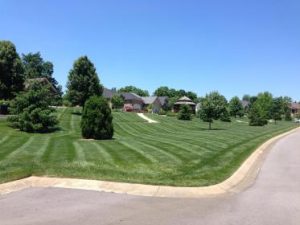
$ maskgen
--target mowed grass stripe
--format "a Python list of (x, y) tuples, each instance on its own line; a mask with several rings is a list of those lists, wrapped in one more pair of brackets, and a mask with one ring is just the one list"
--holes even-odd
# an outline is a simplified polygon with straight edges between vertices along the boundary
[[(35, 174), (43, 175), (80, 177), (98, 179), (155, 184), (190, 186), (208, 185), (220, 182), (230, 176), (255, 148), (264, 141), (273, 136), (294, 127), (293, 123), (280, 122), (276, 125), (272, 124), (264, 127), (251, 127), (246, 124), (234, 122), (230, 123), (216, 122), (212, 125), (215, 130), (208, 131), (208, 124), (195, 117), (192, 121), (180, 121), (175, 118), (157, 116), (152, 114), (147, 116), (160, 122), (156, 124), (148, 124), (134, 113), (113, 113), (115, 133), (113, 140), (98, 141), (92, 140), (83, 140), (80, 133), (81, 108), (64, 108), (57, 111), (60, 122), (60, 130), (49, 134), (29, 134), (15, 130), (7, 126), (6, 121), (0, 121), (0, 167), (4, 168), (0, 174), (0, 182), (26, 175)], [(33, 139), (27, 144), (29, 138)], [(7, 154), (12, 156), (6, 158)]]

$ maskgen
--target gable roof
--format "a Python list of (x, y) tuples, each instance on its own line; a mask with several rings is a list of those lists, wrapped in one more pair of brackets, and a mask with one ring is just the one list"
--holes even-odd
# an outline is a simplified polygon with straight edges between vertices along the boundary
[(186, 96), (184, 96), (180, 98), (175, 104), (176, 105), (185, 105), (183, 104), (188, 105), (196, 105), (191, 99)]
[(292, 103), (291, 103), (290, 107), (291, 109), (295, 109), (299, 110), (300, 108), (300, 104), (295, 102), (294, 102)]
[(143, 101), (141, 97), (138, 95), (134, 93), (123, 93), (121, 94), (126, 102), (126, 100), (134, 100)]
[(152, 104), (156, 101), (158, 97), (156, 96), (153, 96), (149, 97), (142, 97), (142, 99), (145, 105), (146, 104), (147, 105)]

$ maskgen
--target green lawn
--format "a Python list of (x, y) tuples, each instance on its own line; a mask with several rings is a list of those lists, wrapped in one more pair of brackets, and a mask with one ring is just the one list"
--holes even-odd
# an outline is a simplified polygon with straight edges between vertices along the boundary
[(103, 141), (83, 140), (80, 135), (80, 116), (77, 109), (59, 109), (58, 114), (61, 130), (50, 134), (30, 134), (18, 131), (8, 127), (5, 120), (0, 119), (0, 183), (33, 175), (41, 175), (65, 177), (72, 177), (118, 181), (140, 183), (182, 186), (204, 186), (218, 183), (230, 176), (257, 146), (273, 136), (288, 130), (296, 126), (291, 122), (280, 122), (276, 125), (272, 124), (264, 127), (250, 127), (246, 123), (236, 122), (229, 123), (215, 122), (211, 131), (207, 130), (208, 125), (197, 119), (188, 122), (184, 121), (179, 121), (175, 118), (152, 115), (147, 115), (161, 123), (155, 124), (147, 124), (134, 113), (114, 113), (114, 121), (115, 133), (114, 140)]

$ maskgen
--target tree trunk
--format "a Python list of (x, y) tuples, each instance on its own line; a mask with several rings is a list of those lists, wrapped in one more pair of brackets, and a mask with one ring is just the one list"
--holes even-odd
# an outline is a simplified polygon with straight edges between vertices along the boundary
[(211, 122), (209, 122), (209, 130), (211, 130)]

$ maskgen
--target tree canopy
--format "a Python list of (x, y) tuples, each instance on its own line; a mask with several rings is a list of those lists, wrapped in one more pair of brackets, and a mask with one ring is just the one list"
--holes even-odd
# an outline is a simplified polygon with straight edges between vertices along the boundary
[(87, 56), (82, 56), (75, 61), (72, 68), (69, 73), (67, 87), (67, 98), (73, 106), (78, 105), (83, 106), (87, 99), (94, 95), (101, 96), (103, 92), (103, 88), (98, 77), (96, 70), (93, 63), (89, 59)]
[(22, 62), (16, 50), (15, 46), (12, 42), (8, 41), (0, 41), (0, 99), (10, 99), (14, 97), (15, 97), (16, 93), (17, 93), (23, 90), (24, 82), (24, 77), (23, 75), (24, 71), (23, 67)]
[(62, 88), (60, 84), (59, 86), (57, 80), (53, 77), (54, 67), (52, 62), (48, 61), (44, 61), (39, 51), (35, 53), (22, 54), (22, 60), (24, 67), (24, 69), (25, 79), (46, 78), (52, 85), (56, 90), (56, 94), (51, 94), (53, 98), (51, 104), (58, 105), (62, 104)]
[(199, 115), (200, 119), (204, 121), (209, 123), (209, 129), (211, 129), (211, 125), (215, 119), (216, 120), (221, 119), (222, 115), (226, 114), (227, 108), (226, 110), (227, 105), (227, 101), (225, 97), (217, 92), (212, 92), (208, 94), (203, 98), (201, 98), (201, 103), (200, 101), (201, 106), (199, 111)]
[(197, 102), (197, 94), (191, 91), (186, 91), (182, 89), (178, 90), (174, 89), (175, 88), (170, 88), (166, 86), (161, 86), (154, 91), (154, 95), (157, 96), (166, 96), (170, 98), (174, 98), (178, 100), (178, 98), (185, 96), (189, 97), (192, 101)]
[(143, 90), (134, 86), (130, 85), (132, 86), (127, 86), (123, 87), (118, 90), (119, 93), (134, 93), (140, 96), (145, 97), (149, 96), (149, 92), (147, 90)]
[(242, 117), (244, 115), (244, 111), (242, 103), (240, 99), (238, 99), (240, 98), (236, 96), (232, 98), (229, 103), (229, 112), (231, 116), (238, 117), (236, 116)]

